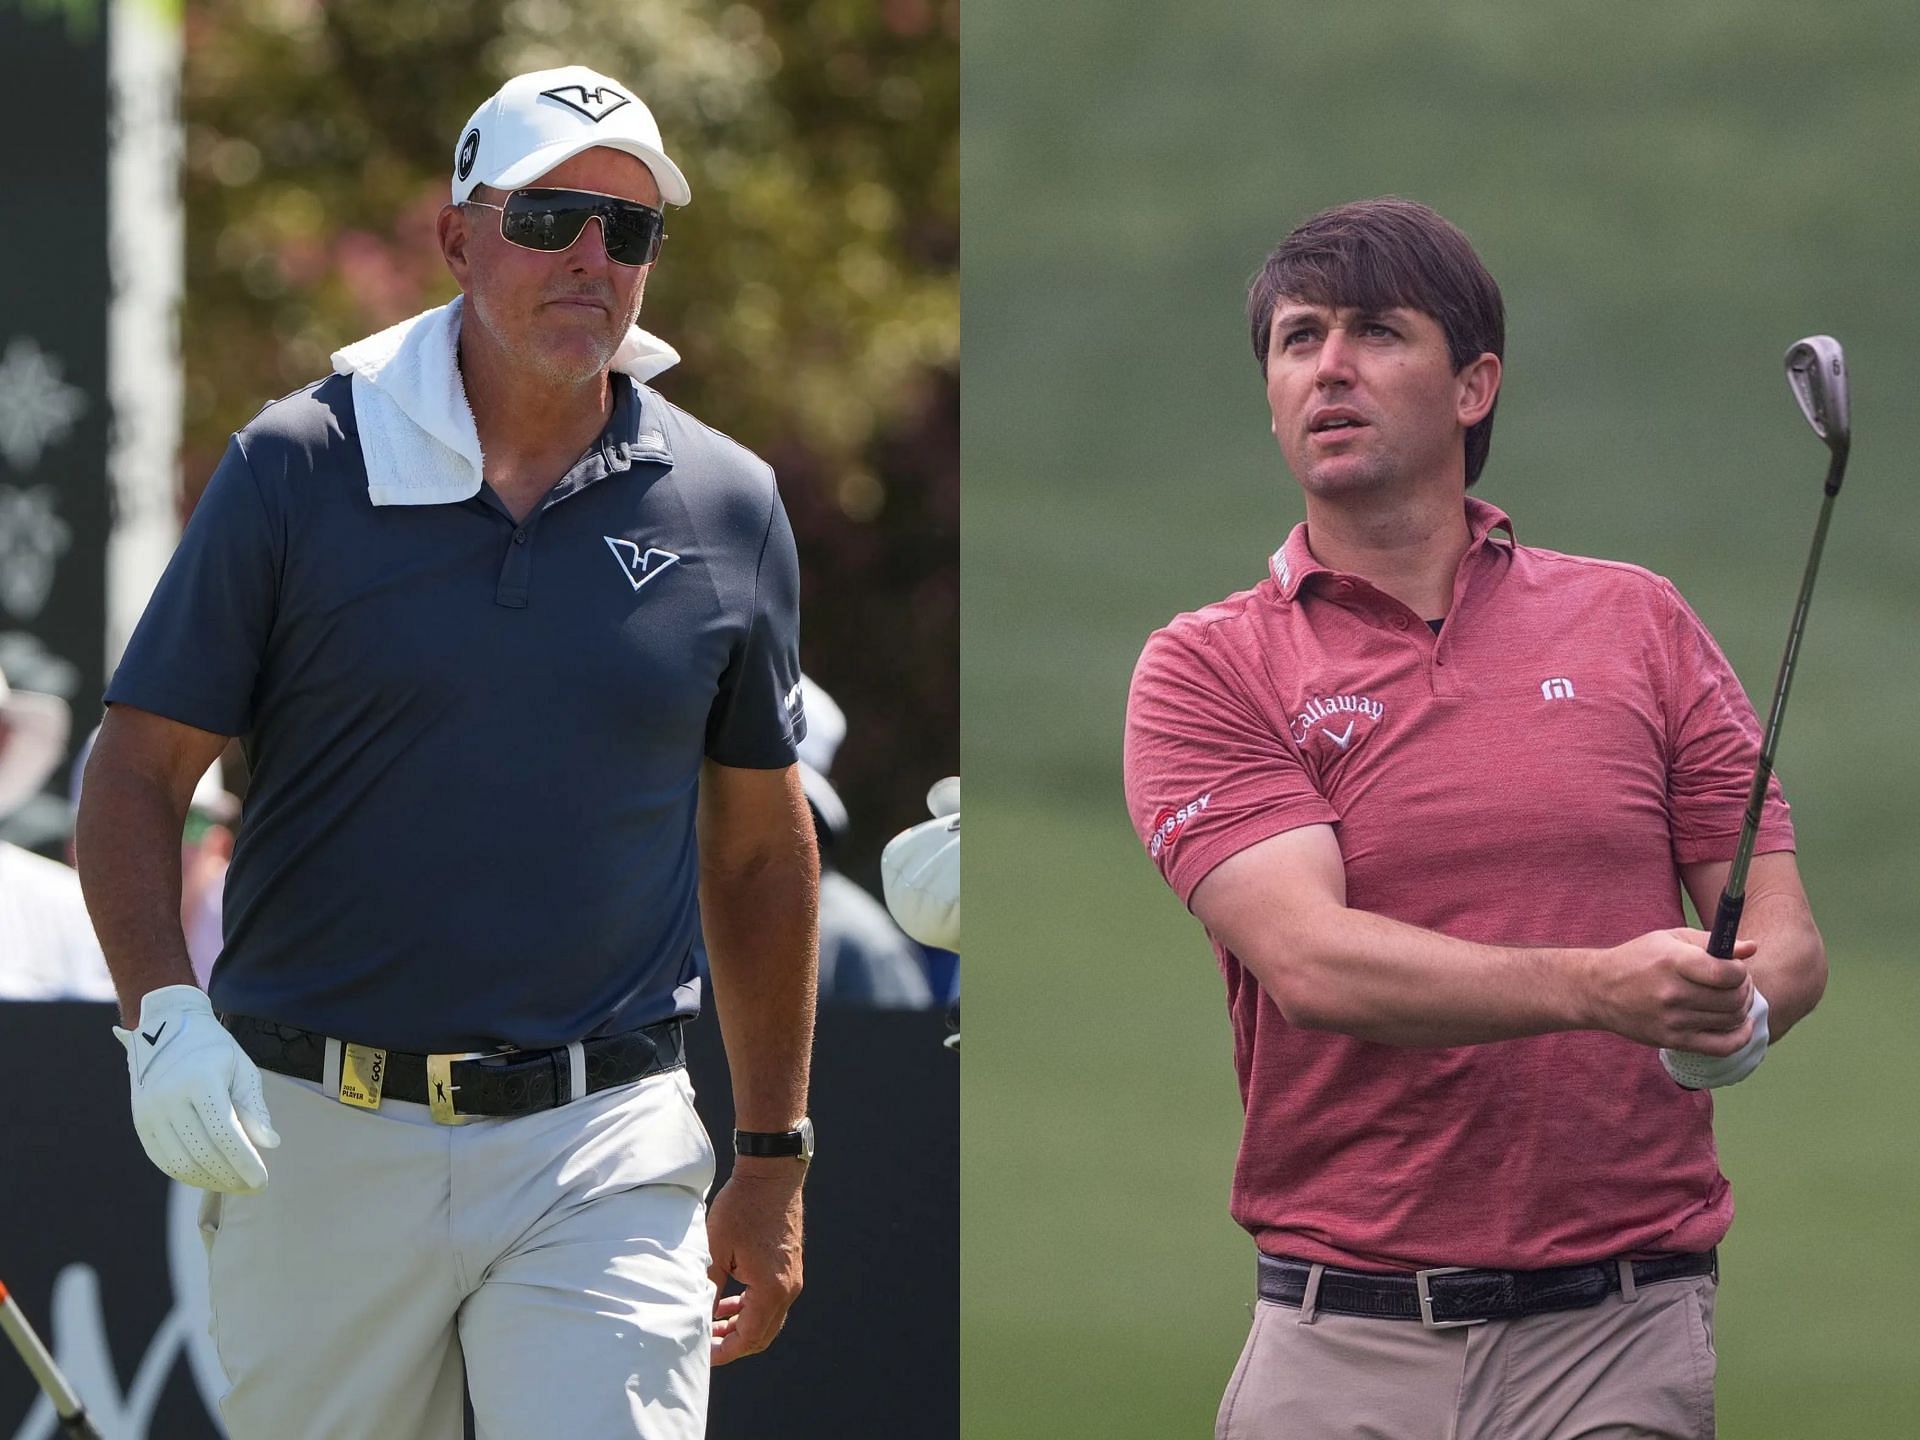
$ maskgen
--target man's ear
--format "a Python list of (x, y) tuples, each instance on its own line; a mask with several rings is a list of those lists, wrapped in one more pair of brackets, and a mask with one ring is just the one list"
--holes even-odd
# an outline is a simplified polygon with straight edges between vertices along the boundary
[(1497, 397), (1502, 377), (1502, 367), (1499, 357), (1486, 351), (1462, 368), (1457, 377), (1462, 385), (1457, 413), (1463, 428), (1470, 428), (1486, 417), (1491, 410)]
[(437, 236), (444, 260), (463, 293), (467, 291), (471, 263), (469, 252), (472, 233), (468, 225), (467, 211), (461, 206), (450, 204), (442, 207), (437, 218)]

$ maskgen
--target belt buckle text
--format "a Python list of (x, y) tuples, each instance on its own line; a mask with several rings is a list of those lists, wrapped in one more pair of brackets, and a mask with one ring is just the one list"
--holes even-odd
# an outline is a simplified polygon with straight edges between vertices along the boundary
[(451, 1081), (450, 1064), (459, 1061), (478, 1058), (485, 1052), (467, 1052), (459, 1054), (431, 1054), (426, 1057), (426, 1071), (428, 1083), (428, 1103), (432, 1117), (436, 1122), (447, 1125), (461, 1125), (479, 1117), (458, 1113), (455, 1104), (455, 1095), (459, 1087)]
[(341, 1059), (337, 1098), (343, 1103), (361, 1108), (378, 1109), (381, 1102), (387, 1062), (387, 1051), (377, 1047), (347, 1043), (341, 1045)]
[(1452, 1266), (1448, 1267), (1434, 1267), (1417, 1271), (1415, 1277), (1421, 1324), (1428, 1329), (1454, 1328), (1487, 1323), (1487, 1317), (1441, 1320), (1434, 1319), (1432, 1300), (1429, 1285), (1430, 1277), (1467, 1272), (1475, 1267)]

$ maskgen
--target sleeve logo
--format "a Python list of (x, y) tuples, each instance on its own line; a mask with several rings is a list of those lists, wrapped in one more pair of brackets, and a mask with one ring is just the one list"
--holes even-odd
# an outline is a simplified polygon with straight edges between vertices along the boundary
[(1147, 845), (1150, 856), (1158, 862), (1170, 851), (1186, 824), (1209, 806), (1211, 799), (1210, 792), (1179, 808), (1167, 807), (1157, 817)]

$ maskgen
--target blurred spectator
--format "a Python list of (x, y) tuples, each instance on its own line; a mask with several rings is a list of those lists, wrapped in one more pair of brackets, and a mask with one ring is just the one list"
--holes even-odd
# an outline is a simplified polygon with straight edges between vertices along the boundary
[(819, 919), (820, 932), (819, 999), (824, 1004), (893, 1009), (929, 1009), (935, 1002), (918, 946), (897, 927), (885, 909), (872, 895), (833, 866), (834, 849), (847, 833), (848, 818), (844, 803), (826, 776), (848, 727), (843, 711), (821, 687), (804, 674), (801, 680), (808, 733), (799, 748), (800, 772), (814, 819), (821, 860)]
[[(114, 1000), (115, 991), (83, 901), (78, 878), (66, 865), (0, 841), (0, 1000)], [(61, 762), (71, 721), (67, 704), (56, 696), (12, 690), (0, 673), (0, 819), (6, 818), (35, 795)]]
[[(181, 921), (196, 982), (204, 990), (223, 944), (223, 885), (233, 850), (234, 831), (240, 804), (223, 786), (219, 760), (195, 784), (182, 836), (181, 861), (182, 886)], [(97, 727), (86, 739), (71, 769), (70, 802), (77, 815), (85, 769), (98, 733)]]

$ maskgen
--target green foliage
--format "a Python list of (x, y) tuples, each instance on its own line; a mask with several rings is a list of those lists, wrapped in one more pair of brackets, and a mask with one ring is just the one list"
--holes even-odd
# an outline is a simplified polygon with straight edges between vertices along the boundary
[(847, 708), (853, 733), (835, 773), (859, 829), (848, 867), (864, 878), (885, 836), (917, 817), (925, 784), (957, 766), (958, 37), (956, 0), (795, 6), (680, 0), (443, 0), (431, 5), (368, 0), (204, 0), (186, 14), (187, 394), (186, 489), (196, 497), (229, 434), (266, 401), (325, 374), (332, 350), (453, 295), (433, 234), (463, 121), (510, 74), (582, 62), (631, 84), (653, 110), (693, 189), (693, 204), (674, 213), (642, 322), (680, 349), (684, 363), (655, 382), (669, 398), (763, 454), (776, 468), (803, 552), (804, 662)]

